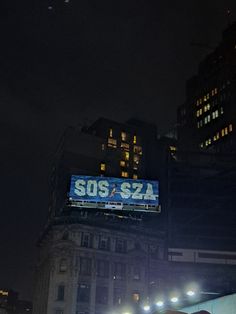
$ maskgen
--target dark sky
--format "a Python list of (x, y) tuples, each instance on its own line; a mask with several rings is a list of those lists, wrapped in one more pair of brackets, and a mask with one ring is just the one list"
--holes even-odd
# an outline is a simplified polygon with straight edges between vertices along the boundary
[(30, 298), (32, 294), (32, 276), (36, 254), (35, 243), (47, 217), (48, 188), (47, 183), (50, 166), (58, 140), (65, 127), (92, 121), (100, 116), (104, 116), (122, 121), (133, 116), (155, 122), (162, 134), (176, 122), (176, 107), (184, 101), (186, 79), (196, 73), (198, 63), (210, 50), (190, 45), (192, 41), (215, 47), (220, 40), (222, 30), (227, 26), (228, 21), (226, 12), (229, 7), (232, 12), (231, 21), (236, 20), (236, 1), (232, 0), (128, 1), (87, 1), (71, 0), (67, 3), (61, 0), (26, 0), (24, 1), (5, 1), (0, 8), (1, 33), (0, 66), (0, 86), (1, 177), (0, 262), (0, 286), (12, 288), (20, 292), (23, 298)]

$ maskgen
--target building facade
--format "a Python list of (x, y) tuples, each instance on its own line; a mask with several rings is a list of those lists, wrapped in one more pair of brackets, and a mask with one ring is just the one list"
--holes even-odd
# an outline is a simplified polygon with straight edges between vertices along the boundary
[(186, 102), (178, 108), (178, 126), (179, 148), (183, 150), (206, 150), (216, 152), (230, 152), (235, 151), (235, 134), (236, 110), (235, 106), (236, 98), (236, 43), (235, 39), (236, 35), (236, 22), (227, 28), (223, 33), (222, 40), (218, 47), (201, 62), (198, 69), (198, 74), (187, 81), (186, 90)]
[(153, 292), (157, 290), (162, 278), (164, 283), (163, 265), (164, 255), (164, 241), (163, 234), (146, 229), (142, 225), (121, 221), (124, 219), (94, 216), (87, 217), (85, 213), (83, 218), (81, 212), (79, 216), (60, 217), (51, 222), (40, 241), (40, 256), (38, 264), (34, 303), (34, 314), (94, 314), (107, 313), (112, 310), (127, 311), (148, 301)]

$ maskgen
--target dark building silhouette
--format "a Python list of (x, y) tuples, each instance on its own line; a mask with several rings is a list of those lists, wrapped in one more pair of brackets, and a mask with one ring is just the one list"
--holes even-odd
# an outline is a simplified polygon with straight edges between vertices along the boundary
[(236, 43), (235, 39), (236, 35), (236, 22), (227, 28), (223, 33), (222, 40), (218, 47), (211, 53), (200, 63), (197, 74), (187, 81), (186, 88), (186, 102), (178, 108), (178, 127), (179, 149), (184, 150), (204, 150), (216, 152), (228, 152), (235, 151), (236, 146), (235, 141), (235, 137), (236, 109), (235, 105), (236, 101)]

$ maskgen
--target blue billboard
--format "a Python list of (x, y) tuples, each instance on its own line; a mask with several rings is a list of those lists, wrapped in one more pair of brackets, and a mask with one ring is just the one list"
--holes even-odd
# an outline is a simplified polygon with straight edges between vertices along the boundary
[(127, 204), (134, 205), (140, 205), (159, 206), (159, 185), (158, 181), (125, 179), (108, 177), (82, 176), (76, 175), (72, 175), (70, 185), (69, 197), (71, 201), (103, 202), (107, 202)]

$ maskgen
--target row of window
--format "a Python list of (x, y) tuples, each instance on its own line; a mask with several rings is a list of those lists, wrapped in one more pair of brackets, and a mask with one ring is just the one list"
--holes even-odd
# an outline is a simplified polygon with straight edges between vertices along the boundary
[[(81, 241), (81, 246), (84, 247), (89, 248), (93, 248), (94, 246), (94, 237), (92, 233), (86, 232), (82, 232)], [(99, 235), (98, 249), (105, 250), (109, 251), (111, 248), (111, 241), (110, 237), (102, 235), (100, 237)], [(120, 253), (126, 253), (127, 249), (127, 241), (122, 239), (116, 239), (115, 246), (115, 252)]]
[(196, 101), (196, 105), (198, 106), (202, 104), (204, 103), (202, 102), (205, 102), (210, 99), (210, 96), (214, 96), (218, 93), (218, 89), (217, 88), (213, 88), (212, 90), (202, 97), (200, 98)]
[[(82, 283), (78, 285), (77, 294), (77, 302), (88, 303), (90, 302), (90, 291), (91, 289), (90, 284), (84, 283)], [(109, 291), (107, 286), (97, 286), (96, 289), (96, 293), (95, 300), (96, 304), (107, 305), (108, 303), (108, 295)], [(113, 305), (120, 305), (124, 303), (126, 295), (124, 289), (120, 288), (114, 288), (113, 293)], [(65, 285), (61, 283), (58, 287), (57, 292), (57, 301), (64, 301), (65, 299)], [(132, 299), (135, 303), (140, 301), (140, 294), (138, 291), (134, 291), (132, 295)]]
[(215, 120), (216, 119), (221, 115), (224, 113), (223, 107), (221, 107), (219, 111), (218, 109), (204, 117), (204, 119), (198, 121), (197, 124), (197, 128), (200, 128), (207, 124), (211, 122), (211, 120)]
[(212, 137), (214, 138), (209, 138), (202, 143), (200, 145), (201, 148), (206, 147), (207, 147), (215, 142), (231, 133), (233, 131), (233, 127), (232, 124), (227, 125), (229, 126), (223, 128)]
[[(129, 136), (126, 132), (122, 131), (120, 135), (121, 135), (121, 140), (125, 142), (125, 140), (126, 142)], [(112, 138), (113, 138), (113, 130), (111, 127), (109, 130), (109, 137)], [(133, 144), (136, 144), (137, 142), (137, 137), (135, 134), (133, 137)]]
[[(80, 275), (87, 276), (91, 276), (92, 274), (93, 266), (93, 262), (92, 258), (88, 257), (80, 257), (76, 262), (77, 266), (79, 263), (79, 271)], [(110, 271), (111, 267), (111, 263), (109, 261), (101, 259), (97, 259), (99, 260), (96, 260), (95, 265), (96, 276), (102, 278), (109, 278)], [(114, 280), (125, 280), (126, 278), (126, 263), (116, 262), (113, 265), (113, 273), (112, 275)], [(59, 271), (60, 273), (64, 273), (67, 271), (68, 267), (67, 260), (64, 258), (62, 258), (59, 263)], [(140, 280), (141, 276), (141, 270), (139, 266), (134, 266), (132, 272), (133, 280)]]

